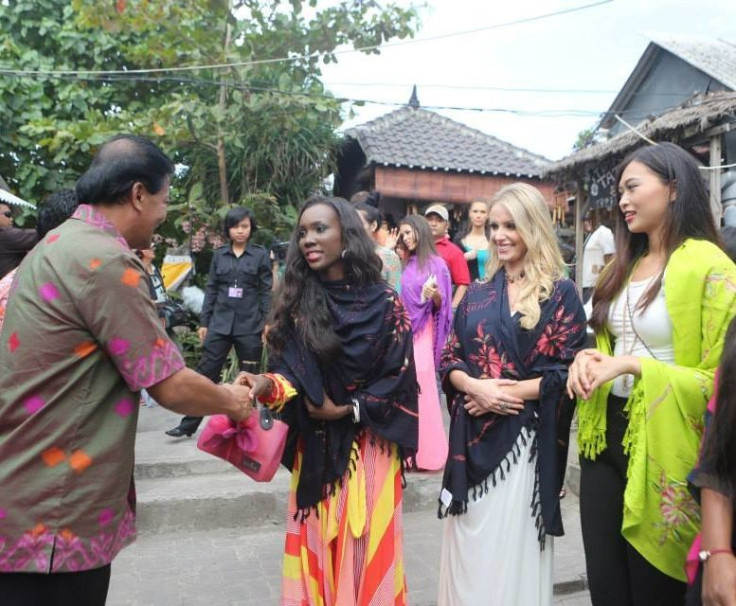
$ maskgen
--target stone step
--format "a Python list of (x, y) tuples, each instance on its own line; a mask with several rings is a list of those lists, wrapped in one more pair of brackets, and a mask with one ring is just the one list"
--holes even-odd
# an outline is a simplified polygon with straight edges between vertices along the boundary
[[(175, 439), (164, 434), (164, 430), (177, 424), (179, 417), (162, 408), (144, 409), (140, 410), (142, 422), (136, 437), (136, 463), (135, 468), (138, 508), (138, 530), (143, 534), (155, 534), (200, 529), (255, 527), (282, 523), (285, 518), (290, 479), (290, 473), (281, 467), (270, 483), (257, 483), (224, 461), (201, 451), (196, 446), (196, 437)], [(407, 485), (404, 492), (404, 512), (436, 511), (441, 484), (442, 472), (407, 473)], [(578, 494), (579, 474), (576, 470), (576, 450), (572, 440), (566, 484), (574, 494)]]
[[(239, 528), (282, 523), (286, 515), (286, 507), (291, 477), (285, 468), (280, 468), (271, 482), (263, 483), (255, 482), (224, 461), (197, 449), (195, 438), (171, 439), (159, 431), (146, 431), (137, 433), (135, 470), (138, 507), (138, 529), (142, 534), (225, 528)], [(407, 486), (404, 492), (404, 512), (436, 510), (442, 476), (441, 472), (407, 473)]]
[(187, 477), (194, 475), (204, 475), (216, 473), (238, 472), (233, 466), (220, 459), (202, 451), (196, 447), (196, 435), (190, 438), (173, 439), (160, 431), (137, 432), (136, 439), (136, 455), (135, 474), (137, 480), (164, 478)]
[[(223, 528), (239, 528), (283, 523), (286, 516), (286, 507), (291, 477), (288, 470), (281, 468), (270, 483), (257, 483), (237, 471), (184, 476), (147, 478), (136, 481), (138, 509), (138, 528), (141, 533), (156, 533)], [(404, 512), (435, 511), (441, 482), (441, 473), (408, 474), (404, 497)]]

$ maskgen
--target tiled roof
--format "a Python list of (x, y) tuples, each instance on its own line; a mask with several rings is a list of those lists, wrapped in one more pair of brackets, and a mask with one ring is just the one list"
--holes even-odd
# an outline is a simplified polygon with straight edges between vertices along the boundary
[(732, 90), (736, 90), (736, 45), (728, 41), (712, 37), (688, 35), (673, 35), (653, 33), (646, 34), (654, 43), (720, 82)]
[(539, 177), (549, 160), (457, 122), (421, 108), (404, 107), (365, 124), (346, 130), (346, 135), (356, 140), (365, 154), (367, 162), (388, 166), (521, 177)]

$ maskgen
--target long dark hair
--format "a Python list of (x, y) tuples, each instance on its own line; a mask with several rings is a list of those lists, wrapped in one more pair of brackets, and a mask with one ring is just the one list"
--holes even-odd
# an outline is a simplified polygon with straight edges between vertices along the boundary
[[(455, 243), (461, 246), (463, 241), (473, 230), (473, 224), (470, 216), (470, 212), (474, 204), (484, 204), (488, 213), (490, 212), (491, 203), (483, 199), (475, 199), (468, 205), (468, 217), (467, 224), (461, 233), (458, 234), (455, 239)], [(490, 240), (490, 227), (488, 215), (484, 227), (484, 233), (487, 240)]]
[[(423, 269), (431, 257), (438, 255), (434, 242), (431, 230), (427, 221), (422, 215), (411, 214), (406, 216), (401, 220), (399, 225), (407, 225), (412, 228), (416, 241), (416, 247), (414, 251), (409, 251), (409, 255), (415, 255), (417, 259), (417, 263), (420, 269)], [(402, 237), (402, 242), (407, 249)]]
[[(635, 161), (641, 163), (658, 176), (662, 183), (674, 187), (675, 200), (668, 205), (663, 226), (663, 242), (667, 263), (673, 251), (689, 238), (706, 240), (719, 244), (720, 240), (710, 208), (709, 198), (703, 177), (694, 159), (684, 149), (674, 144), (666, 142), (655, 145), (642, 147), (629, 154), (616, 169), (616, 184), (619, 184), (623, 172), (630, 163)], [(637, 261), (644, 255), (648, 247), (647, 234), (630, 232), (621, 212), (614, 212), (616, 255), (601, 277), (593, 296), (593, 311), (590, 323), (595, 330), (601, 330), (607, 324), (610, 305), (612, 301), (621, 291)], [(661, 273), (642, 297), (641, 309), (647, 308), (661, 288)]]
[(346, 281), (355, 287), (363, 287), (381, 281), (381, 261), (375, 252), (375, 244), (366, 233), (359, 215), (345, 199), (320, 196), (313, 196), (306, 201), (300, 211), (298, 221), (290, 239), (286, 257), (284, 277), (274, 297), (274, 303), (269, 319), (268, 343), (275, 353), (282, 351), (287, 340), (295, 337), (301, 339), (308, 349), (314, 352), (323, 364), (332, 363), (342, 352), (341, 344), (333, 328), (333, 319), (327, 304), (324, 288), (317, 273), (310, 269), (299, 248), (298, 238), (300, 218), (308, 208), (318, 205), (326, 205), (334, 210), (341, 226), (341, 237)]
[(718, 394), (716, 402), (716, 411), (705, 442), (704, 451), (704, 458), (712, 466), (717, 478), (728, 485), (732, 491), (736, 486), (736, 317), (731, 322), (725, 338), (723, 351), (720, 364)]

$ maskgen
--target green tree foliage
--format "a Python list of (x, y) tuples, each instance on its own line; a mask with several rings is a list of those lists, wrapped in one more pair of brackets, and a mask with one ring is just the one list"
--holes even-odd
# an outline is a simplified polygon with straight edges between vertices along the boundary
[[(336, 48), (347, 45), (373, 52), (388, 39), (411, 35), (417, 25), (416, 11), (369, 0), (308, 1), (294, 0), (107, 0), (6, 0), (0, 3), (0, 68), (28, 70), (22, 75), (0, 74), (0, 173), (20, 196), (36, 202), (55, 189), (71, 185), (88, 164), (97, 146), (113, 133), (130, 132), (146, 135), (159, 143), (182, 168), (173, 185), (171, 211), (165, 235), (179, 237), (183, 228), (193, 234), (213, 236), (219, 219), (231, 204), (250, 203), (264, 218), (261, 240), (284, 237), (293, 220), (295, 206), (317, 188), (331, 170), (336, 128), (340, 122), (340, 103), (326, 91), (320, 79), (322, 62), (336, 61)], [(224, 64), (231, 67), (137, 73), (141, 70)], [(36, 71), (77, 71), (73, 74), (38, 75)], [(95, 75), (100, 70), (120, 72)], [(288, 57), (291, 61), (267, 61)]]
[(594, 144), (595, 142), (595, 136), (596, 134), (595, 129), (591, 128), (589, 129), (584, 129), (578, 133), (576, 141), (573, 145), (572, 151), (575, 152), (579, 151)]

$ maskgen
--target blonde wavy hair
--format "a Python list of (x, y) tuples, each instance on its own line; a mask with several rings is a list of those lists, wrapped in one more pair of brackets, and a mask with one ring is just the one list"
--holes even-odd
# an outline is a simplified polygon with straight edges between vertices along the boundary
[[(489, 209), (499, 204), (503, 206), (511, 216), (517, 231), (527, 249), (523, 266), (525, 278), (520, 284), (516, 307), (522, 316), (520, 323), (523, 328), (528, 330), (534, 328), (540, 320), (540, 303), (550, 298), (554, 290), (554, 282), (564, 276), (564, 261), (554, 232), (549, 210), (540, 191), (533, 186), (523, 183), (514, 183), (501, 189), (490, 202)], [(486, 266), (486, 281), (490, 281), (503, 265), (496, 253), (492, 237), (489, 242), (489, 256)]]

